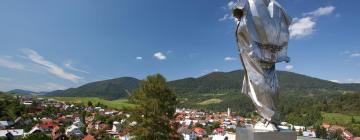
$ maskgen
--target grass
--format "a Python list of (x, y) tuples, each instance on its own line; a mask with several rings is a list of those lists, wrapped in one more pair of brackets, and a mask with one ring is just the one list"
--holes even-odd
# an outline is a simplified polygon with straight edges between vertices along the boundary
[(360, 120), (360, 116), (354, 116), (344, 114), (334, 113), (322, 113), (322, 115), (324, 118), (324, 122), (327, 122), (331, 124), (347, 124), (351, 123), (352, 116), (355, 120), (359, 122)]
[(215, 99), (211, 99), (203, 101), (197, 104), (202, 105), (216, 104), (218, 104), (222, 102), (222, 101), (223, 100), (219, 99), (213, 98)]
[(117, 109), (123, 109), (125, 107), (129, 108), (134, 107), (134, 105), (129, 103), (127, 99), (123, 99), (113, 100), (112, 101), (98, 98), (94, 97), (51, 97), (53, 98), (60, 101), (64, 102), (81, 103), (82, 103), (86, 105), (90, 100), (93, 104), (97, 104), (98, 102), (105, 105), (110, 108)]

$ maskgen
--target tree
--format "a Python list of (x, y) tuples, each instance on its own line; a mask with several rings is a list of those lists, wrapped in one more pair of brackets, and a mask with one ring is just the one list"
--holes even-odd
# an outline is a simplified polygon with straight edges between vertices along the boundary
[(90, 101), (88, 101), (88, 107), (92, 107), (93, 105), (94, 104)]
[(36, 132), (34, 133), (33, 133), (21, 139), (22, 140), (51, 140), (51, 137), (47, 136), (45, 133), (41, 132)]
[(171, 120), (173, 120), (177, 102), (176, 100), (176, 96), (170, 89), (167, 85), (164, 77), (159, 74), (156, 75), (148, 76), (146, 80), (142, 81), (140, 88), (132, 94), (130, 98), (130, 102), (136, 104), (136, 107), (131, 109), (131, 116), (129, 120), (132, 122), (136, 122), (136, 125), (132, 127), (130, 134), (136, 137), (134, 139), (149, 140), (175, 139), (178, 135), (175, 127), (173, 127)]

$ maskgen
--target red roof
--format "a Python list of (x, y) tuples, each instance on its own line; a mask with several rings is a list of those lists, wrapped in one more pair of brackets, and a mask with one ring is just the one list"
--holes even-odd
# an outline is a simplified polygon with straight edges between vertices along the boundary
[(46, 129), (53, 128), (53, 123), (51, 122), (47, 122), (45, 123), (41, 123), (39, 126), (39, 128)]
[(197, 127), (198, 128), (194, 128), (195, 133), (202, 135), (205, 133), (205, 129)]
[(218, 133), (222, 133), (226, 130), (223, 128), (217, 128), (214, 130)]
[(330, 124), (326, 123), (323, 123), (322, 127), (326, 129), (330, 128)]
[(92, 135), (88, 135), (84, 137), (83, 140), (94, 140), (94, 137)]

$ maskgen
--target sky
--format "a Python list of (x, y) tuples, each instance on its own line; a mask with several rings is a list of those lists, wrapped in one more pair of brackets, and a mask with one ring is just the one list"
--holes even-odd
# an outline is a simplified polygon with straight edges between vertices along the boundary
[[(231, 7), (235, 2), (228, 0), (143, 0), (138, 1), (130, 0), (109, 0), (103, 1), (91, 0), (1, 0), (0, 8), (0, 90), (22, 89), (36, 91), (48, 91), (76, 87), (91, 82), (127, 76), (142, 79), (151, 74), (162, 73), (169, 81), (189, 77), (198, 77), (214, 71), (221, 71), (225, 72), (242, 69), (235, 43), (235, 23), (231, 15)], [(291, 58), (291, 63), (278, 63), (276, 69), (290, 71), (340, 83), (360, 83), (360, 40), (359, 31), (360, 19), (356, 13), (360, 13), (360, 1), (356, 0), (341, 1), (337, 0), (278, 0), (293, 19), (293, 23), (290, 28), (291, 34), (288, 53)]]

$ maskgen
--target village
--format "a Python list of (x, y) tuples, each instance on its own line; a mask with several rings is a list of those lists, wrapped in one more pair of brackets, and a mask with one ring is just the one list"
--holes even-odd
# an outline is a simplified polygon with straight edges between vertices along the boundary
[[(94, 104), (90, 102), (87, 105), (61, 102), (51, 98), (35, 98), (28, 96), (15, 96), (16, 100), (21, 106), (25, 106), (26, 110), (15, 119), (0, 120), (0, 139), (16, 139), (25, 138), (32, 135), (40, 133), (46, 135), (50, 139), (56, 140), (71, 139), (93, 140), (98, 139), (110, 139), (129, 140), (133, 137), (129, 133), (128, 128), (125, 128), (123, 123), (130, 115), (121, 110), (110, 109), (100, 103)], [(206, 140), (236, 140), (236, 127), (245, 127), (252, 124), (255, 120), (234, 115), (229, 107), (227, 111), (214, 113), (190, 109), (178, 109), (176, 111), (176, 122), (180, 125), (177, 131), (186, 140), (195, 140), (199, 139)], [(316, 139), (316, 133), (314, 128), (307, 128), (304, 126), (298, 126), (283, 122), (280, 128), (285, 129), (294, 130), (298, 133), (299, 139)], [(360, 139), (354, 138), (352, 134), (346, 130), (341, 126), (324, 123), (322, 127), (329, 133), (335, 132), (341, 130), (343, 137), (347, 140)], [(136, 125), (135, 121), (125, 125)]]

